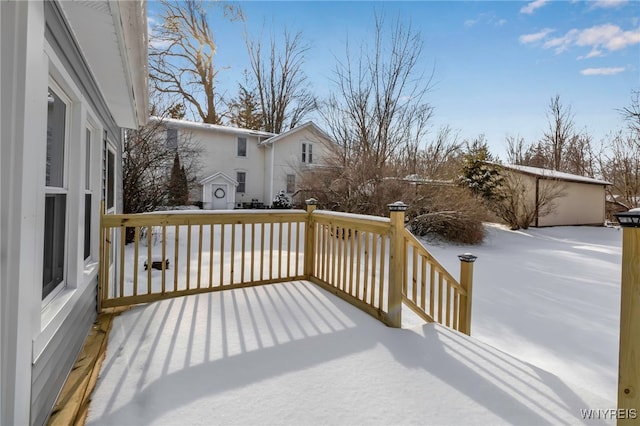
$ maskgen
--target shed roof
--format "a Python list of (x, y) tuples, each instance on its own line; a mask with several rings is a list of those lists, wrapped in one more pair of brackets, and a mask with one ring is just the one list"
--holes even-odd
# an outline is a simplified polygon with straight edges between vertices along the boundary
[(535, 167), (518, 165), (509, 164), (500, 166), (502, 167), (516, 171), (521, 173), (546, 179), (592, 184), (603, 185), (611, 185), (610, 182), (588, 177), (547, 169)]

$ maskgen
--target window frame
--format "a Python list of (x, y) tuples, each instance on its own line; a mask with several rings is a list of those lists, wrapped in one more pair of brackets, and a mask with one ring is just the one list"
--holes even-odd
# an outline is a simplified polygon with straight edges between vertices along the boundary
[[(236, 187), (236, 193), (246, 194), (246, 188), (247, 172), (245, 171), (236, 171), (236, 182), (237, 180), (238, 184)], [(242, 175), (244, 179), (240, 180), (240, 175)]]
[(177, 150), (178, 148), (179, 133), (177, 128), (173, 128), (170, 127), (166, 128), (165, 139), (165, 146), (169, 149)]
[[(246, 158), (248, 157), (247, 153), (248, 154), (247, 150), (248, 144), (247, 137), (238, 136), (236, 139), (237, 150), (236, 151), (236, 156), (240, 158)], [(244, 155), (242, 155), (241, 150), (241, 141), (243, 140), (244, 144), (243, 151), (244, 149)]]
[(291, 194), (295, 193), (296, 181), (296, 175), (294, 174), (287, 174), (286, 177), (286, 193)]
[[(95, 173), (92, 167), (96, 153), (94, 148), (96, 137), (99, 133), (97, 128), (88, 117), (84, 126), (85, 132), (85, 156), (84, 154), (85, 179), (83, 191), (83, 236), (82, 240), (83, 244), (83, 258), (85, 265), (91, 263), (95, 257), (94, 248), (94, 222), (93, 217), (98, 209), (95, 208), (95, 188), (94, 177)], [(87, 196), (90, 196), (88, 207), (89, 207), (89, 214), (87, 217)], [(87, 241), (87, 232), (89, 235)]]
[[(108, 215), (116, 212), (117, 204), (116, 190), (117, 174), (117, 170), (116, 163), (117, 153), (116, 149), (108, 139), (103, 140), (105, 144), (104, 173), (104, 188), (105, 210)], [(110, 170), (110, 156), (113, 156), (112, 167)]]
[[(62, 181), (61, 186), (51, 186), (47, 184), (46, 175), (46, 162), (48, 147), (48, 142), (45, 151), (45, 173), (43, 209), (43, 222), (42, 267), (41, 275), (42, 279), (41, 289), (43, 293), (41, 299), (44, 307), (48, 304), (61, 292), (68, 286), (69, 273), (70, 237), (68, 230), (70, 229), (69, 217), (70, 213), (70, 204), (69, 181), (68, 177), (70, 148), (71, 143), (70, 136), (72, 128), (72, 122), (71, 117), (74, 104), (68, 94), (56, 81), (53, 76), (49, 75), (47, 87), (47, 92), (52, 91), (63, 103), (65, 107), (64, 120), (64, 132), (62, 140), (63, 145), (62, 168)], [(44, 284), (45, 274), (45, 263), (47, 244), (45, 237), (46, 234), (47, 200), (50, 196), (55, 196), (64, 195), (64, 224), (62, 236), (63, 241), (62, 260), (62, 280), (45, 292), (45, 287), (49, 287), (51, 283)], [(47, 134), (48, 132), (48, 113), (47, 111)], [(53, 245), (55, 251), (56, 242), (54, 240)], [(54, 239), (56, 233), (54, 229)], [(45, 138), (49, 137), (45, 134)]]
[(301, 162), (305, 164), (312, 164), (313, 162), (313, 144), (309, 142), (302, 142), (302, 149)]

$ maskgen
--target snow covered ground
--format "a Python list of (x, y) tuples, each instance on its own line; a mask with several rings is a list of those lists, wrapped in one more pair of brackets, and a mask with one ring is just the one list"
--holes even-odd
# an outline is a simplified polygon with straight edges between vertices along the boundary
[(478, 256), (474, 269), (472, 336), (520, 359), (557, 375), (569, 384), (589, 389), (611, 402), (609, 406), (614, 407), (617, 396), (617, 371), (618, 361), (622, 231), (616, 228), (596, 227), (558, 227), (511, 231), (497, 225), (488, 225), (486, 241), (480, 246), (461, 246), (425, 243), (428, 249), (453, 273), (460, 265), (455, 255), (469, 250)]
[(512, 232), (491, 225), (486, 243), (476, 247), (428, 245), (429, 250), (456, 275), (460, 264), (455, 255), (469, 250), (480, 257), (475, 265), (472, 330), (473, 339), (434, 324), (424, 324), (404, 310), (403, 330), (391, 329), (343, 301), (304, 281), (196, 295), (137, 307), (115, 319), (103, 368), (90, 408), (88, 424), (467, 424), (603, 424), (598, 421), (582, 421), (581, 409), (614, 409), (616, 392), (620, 263), (620, 231), (608, 228), (566, 227)]

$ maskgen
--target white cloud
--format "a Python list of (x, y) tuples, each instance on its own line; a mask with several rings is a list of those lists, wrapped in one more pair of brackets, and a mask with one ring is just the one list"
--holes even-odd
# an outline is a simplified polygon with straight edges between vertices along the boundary
[(543, 6), (547, 3), (548, 3), (548, 0), (534, 0), (521, 8), (519, 13), (529, 14), (533, 14), (535, 10)]
[(591, 8), (615, 8), (619, 7), (628, 3), (628, 0), (597, 0), (591, 3)]
[(542, 46), (547, 49), (554, 48), (556, 53), (561, 53), (567, 50), (572, 46), (587, 47), (591, 47), (591, 52), (585, 57), (592, 57), (601, 56), (603, 52), (602, 50), (613, 51), (621, 50), (629, 46), (640, 43), (640, 29), (624, 31), (618, 26), (611, 24), (605, 24), (581, 30), (575, 29), (570, 30), (563, 36), (547, 40)]
[(488, 13), (481, 13), (474, 19), (468, 19), (464, 21), (464, 27), (472, 27), (478, 24), (485, 24), (500, 27), (507, 23), (507, 20), (498, 18), (492, 11)]
[(464, 26), (467, 27), (471, 27), (475, 25), (478, 21), (477, 19), (469, 19), (464, 22)]
[(540, 31), (536, 33), (521, 35), (519, 38), (520, 43), (524, 44), (533, 43), (541, 40), (551, 33), (555, 31), (554, 30), (549, 28), (545, 28)]
[(593, 48), (588, 54), (583, 56), (579, 56), (578, 59), (588, 59), (596, 57), (600, 57), (604, 56), (604, 53), (600, 50), (596, 48)]
[(619, 73), (625, 71), (625, 67), (609, 67), (607, 68), (590, 68), (584, 69), (580, 71), (581, 74), (586, 76), (599, 75), (614, 75)]

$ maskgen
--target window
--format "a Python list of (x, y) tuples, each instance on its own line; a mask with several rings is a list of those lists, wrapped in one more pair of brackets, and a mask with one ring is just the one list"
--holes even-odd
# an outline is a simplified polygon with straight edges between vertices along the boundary
[(290, 174), (286, 175), (286, 191), (287, 193), (291, 193), (295, 192), (295, 175), (293, 174)]
[(84, 208), (84, 259), (87, 260), (91, 255), (91, 204), (92, 200), (91, 183), (91, 137), (92, 133), (90, 129), (86, 128), (86, 138), (85, 142), (86, 146), (85, 159), (85, 183), (84, 187), (85, 191)]
[(236, 179), (238, 183), (236, 190), (236, 192), (241, 193), (245, 193), (246, 191), (246, 172), (237, 172), (236, 177)]
[(66, 244), (65, 239), (67, 192), (65, 184), (65, 163), (67, 112), (67, 105), (53, 89), (49, 88), (47, 99), (48, 106), (47, 111), (46, 162), (44, 243), (43, 256), (43, 278), (42, 299), (46, 297), (59, 285), (64, 281), (65, 269), (65, 258)]
[(115, 206), (115, 153), (109, 148), (107, 149), (106, 180), (106, 209), (109, 210), (113, 209)]
[(170, 129), (170, 128), (166, 130), (166, 146), (168, 149), (177, 150), (178, 146), (178, 133), (177, 129)]
[(311, 164), (313, 161), (312, 144), (310, 143), (302, 143), (302, 163), (306, 163)]
[(237, 140), (237, 156), (242, 157), (246, 157), (247, 155), (247, 139), (244, 137), (238, 137)]

